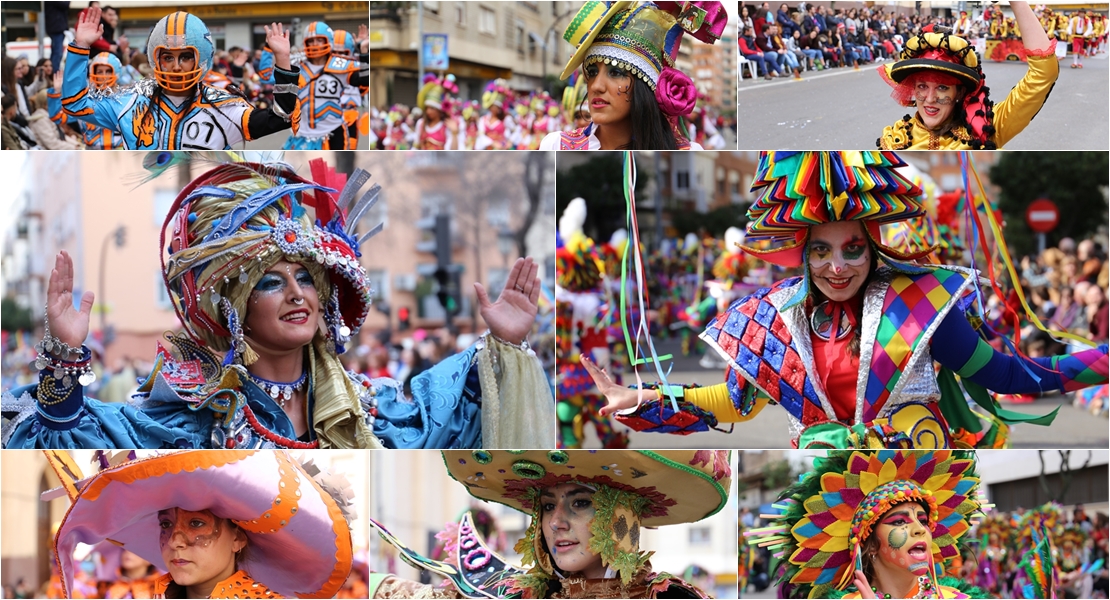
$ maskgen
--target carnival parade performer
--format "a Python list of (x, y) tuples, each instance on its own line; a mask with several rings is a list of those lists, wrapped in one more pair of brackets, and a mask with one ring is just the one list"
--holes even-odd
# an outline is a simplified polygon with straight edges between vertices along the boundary
[(244, 98), (204, 84), (202, 78), (211, 70), (215, 48), (209, 30), (198, 17), (181, 11), (163, 17), (155, 26), (148, 40), (147, 52), (155, 78), (141, 80), (135, 84), (103, 93), (90, 89), (88, 64), (91, 45), (103, 35), (99, 7), (94, 6), (82, 12), (79, 18), (73, 43), (68, 47), (61, 103), (65, 114), (113, 131), (122, 138), (127, 149), (200, 149), (223, 150), (245, 142), (288, 129), (296, 101), (295, 86), (298, 75), (290, 70), (288, 33), (277, 23), (266, 27), (267, 43), (275, 55), (274, 78), (278, 85), (273, 106), (264, 110), (256, 109)]
[(967, 40), (941, 28), (927, 29), (908, 39), (898, 61), (882, 65), (877, 71), (894, 90), (891, 95), (901, 106), (916, 107), (916, 112), (885, 128), (875, 144), (884, 150), (926, 149), (1000, 149), (1027, 127), (1045, 103), (1059, 75), (1059, 67), (1055, 54), (1055, 41), (1050, 41), (1027, 2), (1014, 1), (1010, 4), (1021, 30), (1028, 68), (1027, 73), (1000, 103), (991, 99), (979, 55)]
[[(119, 76), (122, 71), (122, 66), (119, 60), (113, 53), (103, 52), (94, 57), (89, 62), (89, 80), (91, 84), (91, 90), (101, 94), (109, 94), (117, 85)], [(101, 150), (110, 150), (121, 149), (125, 147), (124, 138), (111, 128), (102, 127), (91, 122), (80, 120), (83, 140), (87, 148)], [(48, 101), (52, 118), (56, 115), (66, 116), (63, 111), (60, 90), (56, 91), (52, 88), (48, 93)]]
[(512, 149), (513, 145), (512, 139), (516, 136), (517, 124), (510, 114), (513, 92), (508, 87), (508, 82), (502, 79), (497, 79), (488, 84), (483, 92), (481, 102), (482, 108), (486, 111), (478, 121), (477, 139), (473, 148), (479, 150), (499, 150)]
[(959, 556), (959, 540), (968, 533), (972, 520), (984, 516), (974, 452), (941, 450), (830, 451), (826, 457), (815, 457), (812, 470), (802, 474), (800, 481), (785, 490), (772, 506), (779, 511), (770, 526), (747, 530), (748, 543), (768, 546), (776, 556), (782, 557), (784, 568), (778, 573), (779, 597), (812, 598), (990, 598), (986, 592), (956, 578), (944, 576), (946, 564)]
[[(368, 315), (372, 296), (359, 248), (380, 226), (358, 237), (356, 223), (377, 200), (379, 186), (360, 193), (370, 174), (358, 169), (348, 179), (317, 158), (310, 163), (313, 179), (305, 179), (284, 163), (225, 162), (205, 172), (181, 191), (167, 214), (162, 231), (164, 280), (184, 332), (167, 336), (174, 353), (160, 347), (154, 367), (131, 404), (112, 404), (84, 397), (83, 388), (95, 379), (89, 368), (90, 351), (81, 345), (88, 333), (93, 294), (87, 291), (75, 310), (73, 262), (65, 250), (58, 254), (48, 287), (46, 335), (38, 350), (39, 382), (4, 394), (3, 444), (9, 448), (279, 447), (308, 448), (431, 448), (492, 446), (553, 447), (554, 407), (549, 384), (534, 353), (523, 343), (536, 317), (540, 287), (533, 259), (517, 259), (498, 300), (491, 303), (483, 288), (475, 285), (481, 312), (491, 331), (473, 346), (414, 378), (412, 401), (404, 399), (400, 382), (345, 372), (339, 358)], [(180, 160), (171, 153), (155, 153), (149, 160)]]
[(76, 566), (72, 560), (77, 543), (94, 544), (106, 540), (156, 566), (165, 573), (153, 581), (153, 598), (233, 598), (334, 597), (352, 569), (352, 547), (350, 520), (354, 519), (352, 486), (343, 475), (328, 473), (309, 461), (302, 463), (284, 451), (193, 450), (119, 460), (114, 456), (107, 467), (82, 480), (80, 467), (63, 451), (47, 451), (48, 459), (72, 503), (53, 540), (68, 598), (73, 593)]
[(598, 393), (589, 373), (578, 359), (583, 356), (588, 357), (595, 363), (605, 365), (614, 378), (620, 376), (612, 363), (621, 353), (611, 348), (609, 326), (613, 308), (607, 301), (602, 258), (597, 247), (582, 231), (586, 216), (586, 205), (584, 199), (576, 198), (570, 202), (560, 219), (556, 254), (557, 268), (556, 307), (557, 407), (556, 412), (559, 430), (557, 440), (560, 448), (581, 448), (588, 428), (592, 426), (603, 448), (626, 448), (628, 442), (627, 435), (616, 430), (609, 418), (600, 413), (606, 402)]
[(1072, 42), (1074, 58), (1071, 68), (1083, 68), (1082, 57), (1088, 50), (1088, 43), (1096, 40), (1092, 20), (1085, 9), (1081, 9), (1069, 18), (1067, 29), (1067, 33)]
[(905, 254), (882, 243), (879, 225), (921, 216), (921, 190), (897, 170), (905, 164), (894, 152), (763, 152), (752, 188), (757, 198), (748, 212), (747, 239), (786, 243), (770, 251), (746, 246), (745, 253), (774, 265), (803, 268), (803, 276), (789, 278), (737, 301), (712, 322), (700, 338), (729, 363), (725, 383), (702, 388), (663, 385), (652, 391), (624, 388), (612, 382), (598, 366), (585, 363), (609, 404), (602, 412), (633, 411), (617, 419), (639, 430), (671, 432), (666, 423), (682, 398), (689, 410), (710, 425), (749, 420), (772, 401), (790, 414), (790, 436), (793, 447), (887, 447), (942, 448), (978, 443), (979, 417), (970, 410), (956, 377), (981, 408), (1002, 423), (1029, 422), (1048, 426), (1055, 414), (1039, 417), (1002, 410), (985, 390), (1001, 393), (1037, 393), (1054, 390), (1070, 391), (1107, 382), (1107, 345), (1073, 354), (1032, 359), (997, 352), (969, 322), (969, 310), (976, 305), (978, 273), (966, 267), (915, 264), (933, 248)]
[(625, 1), (585, 3), (564, 33), (564, 39), (576, 48), (560, 77), (565, 80), (580, 67), (587, 86), (591, 123), (584, 128), (549, 134), (539, 145), (540, 150), (651, 150), (702, 149), (680, 129), (680, 120), (691, 112), (696, 104), (697, 90), (690, 78), (674, 66), (685, 33), (703, 42), (712, 44), (720, 38), (728, 19), (722, 4), (716, 1), (656, 4), (651, 2)]
[(649, 560), (652, 553), (640, 549), (641, 528), (696, 522), (715, 514), (727, 505), (732, 474), (727, 451), (703, 450), (615, 451), (599, 453), (588, 451), (476, 451), (443, 451), (447, 472), (477, 499), (503, 504), (530, 516), (531, 522), (522, 539), (515, 544), (515, 551), (523, 555), (524, 569), (509, 565), (488, 548), (465, 520), (459, 527), (456, 558), (446, 564), (428, 560), (405, 547), (374, 521), (371, 526), (403, 553), (406, 561), (449, 578), (454, 587), (434, 589), (430, 586), (384, 574), (371, 575), (371, 598), (458, 597), (539, 598), (707, 598), (705, 592), (668, 573), (654, 573)]
[(328, 149), (338, 150), (351, 149), (351, 131), (346, 124), (346, 113), (357, 111), (362, 102), (361, 88), (369, 86), (369, 72), (358, 62), (342, 55), (342, 48), (336, 46), (333, 30), (323, 21), (315, 21), (306, 26), (304, 34), (304, 60), (300, 61), (296, 107), (292, 116), (293, 136), (286, 140), (285, 149), (309, 150)]
[(453, 99), (448, 95), (459, 92), (453, 75), (448, 75), (441, 79), (430, 73), (426, 78), (426, 82), (418, 94), (416, 103), (423, 113), (416, 125), (416, 150), (456, 150), (461, 149), (459, 142), (460, 123), (453, 113)]
[(164, 573), (151, 563), (130, 551), (106, 541), (94, 545), (91, 555), (95, 562), (94, 574), (98, 593), (96, 597), (111, 599), (142, 598), (153, 598), (155, 586)]

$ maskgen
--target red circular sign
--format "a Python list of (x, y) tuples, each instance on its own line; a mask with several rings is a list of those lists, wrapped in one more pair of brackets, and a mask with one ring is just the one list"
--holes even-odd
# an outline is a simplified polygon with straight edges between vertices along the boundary
[(1046, 199), (1039, 199), (1034, 201), (1027, 207), (1026, 214), (1026, 222), (1033, 231), (1037, 233), (1046, 233), (1051, 231), (1059, 224), (1059, 213), (1056, 204), (1050, 200)]

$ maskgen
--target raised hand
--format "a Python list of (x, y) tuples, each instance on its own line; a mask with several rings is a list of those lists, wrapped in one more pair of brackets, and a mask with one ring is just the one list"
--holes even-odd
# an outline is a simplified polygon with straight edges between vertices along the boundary
[(360, 24), (357, 32), (356, 41), (360, 44), (365, 41), (368, 41), (368, 26), (364, 23)]
[(866, 599), (876, 599), (877, 597), (875, 593), (871, 588), (870, 584), (865, 574), (859, 569), (854, 570), (853, 579), (861, 598)]
[(60, 93), (62, 88), (63, 82), (63, 72), (59, 70), (60, 71), (55, 71), (52, 77), (52, 89), (56, 92)]
[(51, 273), (47, 293), (47, 315), (52, 335), (71, 347), (76, 348), (80, 347), (88, 335), (91, 310), (95, 296), (90, 290), (83, 293), (79, 311), (73, 308), (73, 294), (74, 272), (72, 259), (64, 249), (57, 254), (55, 266)]
[(80, 14), (75, 30), (74, 43), (81, 47), (88, 48), (103, 36), (103, 26), (101, 22), (101, 10), (97, 5), (89, 8)]
[(641, 397), (649, 399), (656, 393), (650, 390), (640, 390), (628, 388), (615, 383), (606, 371), (583, 355), (580, 361), (592, 378), (600, 394), (606, 398), (607, 405), (598, 410), (601, 416), (606, 416), (615, 412), (625, 410), (636, 407), (640, 403)]
[(475, 281), (475, 291), (479, 301), (481, 314), (493, 335), (510, 343), (517, 344), (524, 340), (534, 324), (538, 309), (538, 299), (541, 285), (537, 276), (538, 266), (531, 257), (517, 259), (510, 272), (504, 288), (495, 303), (491, 303), (483, 286)]
[(273, 23), (269, 26), (264, 26), (266, 34), (266, 41), (274, 56), (276, 66), (285, 70), (290, 70), (290, 65), (289, 59), (290, 51), (289, 31), (285, 30), (281, 23)]

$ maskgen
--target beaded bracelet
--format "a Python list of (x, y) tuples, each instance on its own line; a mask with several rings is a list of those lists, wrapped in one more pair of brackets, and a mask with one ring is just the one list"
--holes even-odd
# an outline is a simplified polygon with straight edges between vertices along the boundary
[(531, 349), (527, 339), (522, 340), (520, 344), (515, 344), (502, 339), (488, 330), (480, 337), (485, 337), (487, 336), (502, 344), (519, 350), (531, 356), (535, 356), (535, 352)]
[[(48, 374), (43, 374), (37, 390), (37, 396), (39, 404), (46, 406), (51, 406), (60, 404), (66, 400), (72, 395), (73, 389), (72, 385), (63, 383), (62, 389), (58, 390), (58, 382), (55, 378)], [(66, 375), (67, 379), (70, 376)]]

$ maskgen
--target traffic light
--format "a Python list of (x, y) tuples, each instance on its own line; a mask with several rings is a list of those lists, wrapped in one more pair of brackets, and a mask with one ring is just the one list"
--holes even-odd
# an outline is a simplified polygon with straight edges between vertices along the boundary
[(461, 312), (462, 301), (460, 279), (461, 267), (452, 264), (451, 217), (447, 214), (439, 214), (432, 218), (425, 218), (417, 222), (417, 227), (431, 233), (431, 239), (419, 242), (417, 246), (418, 251), (434, 254), (436, 258), (436, 266), (432, 276), (437, 284), (435, 294), (446, 314), (446, 319), (449, 326), (453, 318)]
[(411, 326), (410, 315), (410, 311), (408, 307), (403, 306), (398, 309), (399, 329), (402, 331), (408, 330)]
[(121, 247), (125, 246), (126, 242), (126, 226), (121, 225), (114, 231), (115, 243), (117, 247)]

